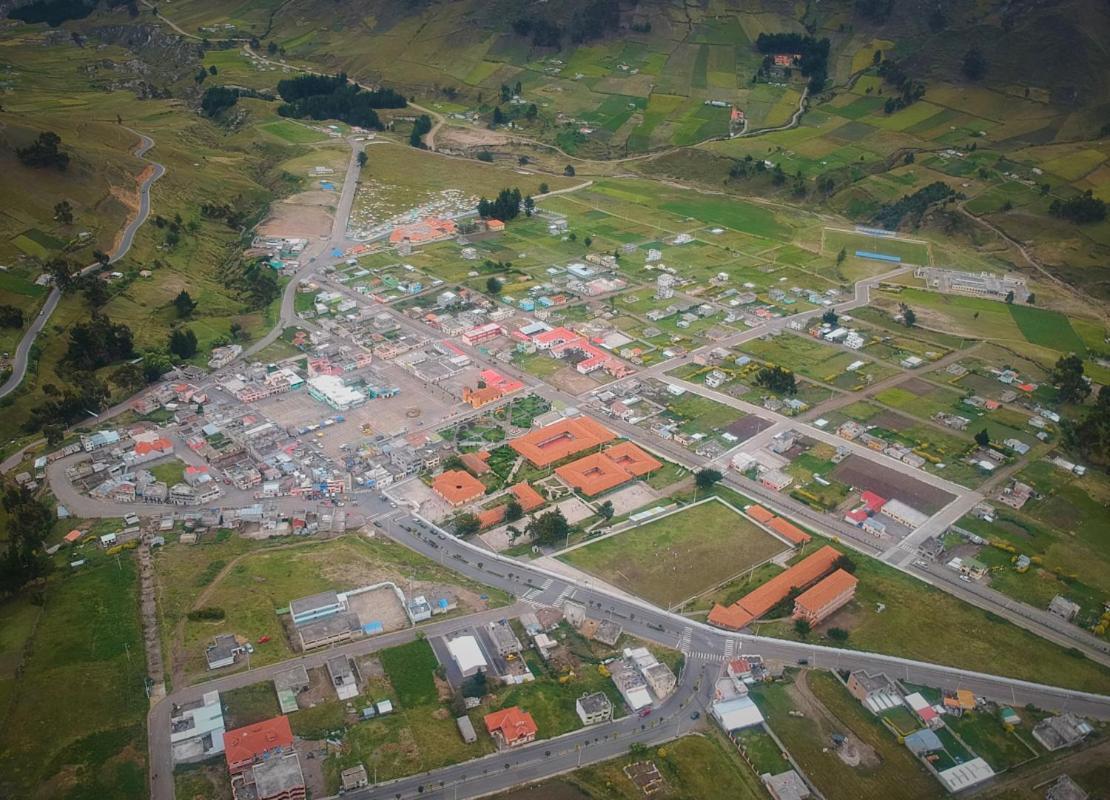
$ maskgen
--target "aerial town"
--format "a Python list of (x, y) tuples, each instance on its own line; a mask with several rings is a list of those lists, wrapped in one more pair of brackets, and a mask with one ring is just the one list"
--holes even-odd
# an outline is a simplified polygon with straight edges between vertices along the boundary
[[(468, 2), (402, 10), (373, 2), (366, 37), (415, 69), (411, 85), (380, 57), (361, 63), (345, 33), (355, 13), (339, 0), (332, 29), (292, 21), (316, 8), (228, 11), (197, 1), (75, 14), (38, 0), (14, 9), (0, 38), (43, 64), (70, 41), (91, 88), (124, 65), (121, 54), (193, 39), (192, 74), (144, 83), (144, 113), (113, 82), (97, 148), (126, 140), (141, 177), (108, 195), (128, 210), (121, 233), (83, 270), (61, 258), (101, 241), (107, 221), (83, 217), (84, 234), (27, 227), (0, 256), (3, 405), (9, 416), (0, 529), (0, 796), (253, 800), (453, 798), (823, 800), (875, 799), (1082, 800), (1104, 796), (1110, 783), (1109, 351), (1101, 287), (1049, 258), (1101, 258), (1103, 240), (1058, 233), (1070, 204), (1105, 205), (1110, 150), (1076, 116), (1035, 137), (1004, 105), (1062, 103), (1050, 90), (995, 86), (989, 107), (969, 49), (960, 79), (929, 76), (928, 93), (894, 43), (912, 35), (864, 2), (804, 12), (741, 10), (716, 0), (696, 10), (557, 0), (504, 21)], [(35, 120), (57, 77), (0, 59), (6, 117)], [(19, 168), (87, 169), (97, 156), (76, 150), (70, 167), (46, 135), (11, 152)], [(95, 26), (114, 14), (150, 37), (147, 46)], [(451, 39), (470, 23), (478, 56)], [(447, 56), (425, 53), (428, 25)], [(942, 26), (972, 23), (938, 6)], [(99, 64), (82, 48), (94, 38), (105, 53)], [(1025, 234), (998, 218), (1026, 214)]]

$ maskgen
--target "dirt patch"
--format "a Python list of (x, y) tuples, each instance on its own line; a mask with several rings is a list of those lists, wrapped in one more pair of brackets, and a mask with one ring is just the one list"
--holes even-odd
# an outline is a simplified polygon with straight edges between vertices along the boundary
[(338, 195), (333, 192), (310, 191), (294, 195), (279, 203), (272, 205), (270, 214), (265, 221), (258, 226), (258, 234), (266, 236), (312, 238), (329, 233), (332, 227), (334, 205), (338, 200)]
[(885, 498), (896, 498), (916, 509), (930, 515), (935, 513), (954, 499), (950, 493), (903, 473), (888, 469), (876, 469), (875, 462), (857, 455), (851, 455), (839, 464), (832, 473), (834, 479), (860, 490), (869, 490)]
[(496, 146), (508, 144), (513, 140), (511, 136), (500, 132), (480, 129), (452, 127), (444, 125), (436, 132), (436, 147), (443, 149), (466, 149), (485, 146)]
[(563, 367), (551, 375), (548, 380), (555, 387), (574, 395), (579, 395), (597, 388), (598, 384), (591, 378), (580, 373), (572, 367)]
[(303, 708), (312, 708), (324, 702), (336, 700), (336, 694), (324, 667), (319, 667), (306, 670), (309, 677), (309, 687), (297, 695), (298, 705)]
[(310, 797), (322, 797), (327, 795), (323, 766), (327, 751), (322, 742), (305, 740), (296, 743), (294, 747), (299, 757), (303, 778)]
[(881, 765), (882, 759), (872, 747), (864, 743), (811, 692), (807, 684), (807, 673), (803, 670), (798, 675), (797, 679), (788, 689), (793, 705), (817, 726), (820, 738), (832, 746), (832, 735), (837, 734), (847, 737), (836, 752), (844, 763), (850, 766), (871, 769)]
[(907, 391), (919, 397), (929, 394), (935, 387), (923, 380), (918, 378), (910, 378), (897, 385), (897, 388)]
[[(437, 675), (433, 675), (438, 697), (442, 701), (450, 701), (454, 695), (454, 690), (449, 681), (442, 679)], [(447, 710), (441, 710), (445, 712)]]
[(888, 430), (898, 432), (913, 427), (916, 423), (912, 420), (896, 412), (888, 410), (883, 410), (870, 420), (871, 423)]

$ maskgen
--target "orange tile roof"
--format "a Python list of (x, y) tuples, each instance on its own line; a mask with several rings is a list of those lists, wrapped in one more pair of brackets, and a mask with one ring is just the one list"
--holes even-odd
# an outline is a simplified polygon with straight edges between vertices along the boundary
[(736, 604), (726, 606), (718, 604), (713, 607), (708, 616), (709, 624), (732, 630), (740, 630), (755, 618)]
[(288, 718), (283, 715), (251, 725), (229, 731), (224, 734), (225, 757), (230, 771), (235, 772), (277, 750), (290, 750), (293, 745), (293, 737)]
[(792, 588), (805, 588), (828, 572), (841, 554), (830, 546), (826, 545), (790, 568), (772, 578), (739, 600), (738, 604), (755, 618), (765, 614), (786, 598)]
[(568, 484), (581, 491), (588, 496), (594, 496), (631, 480), (633, 476), (604, 453), (595, 453), (555, 469), (556, 474)]
[(460, 460), (467, 469), (476, 476), (484, 475), (492, 470), (483, 458), (480, 454), (471, 452), (460, 455)]
[(481, 511), (476, 515), (482, 530), (498, 524), (504, 520), (506, 513), (506, 505), (501, 505), (492, 509)]
[(489, 219), (486, 224), (488, 230), (493, 231), (503, 231), (505, 228), (505, 224), (503, 221), (496, 219)]
[(76, 541), (81, 538), (82, 534), (81, 531), (75, 529), (66, 534), (64, 538), (64, 541), (71, 543)]
[(464, 470), (448, 470), (435, 477), (431, 488), (453, 506), (461, 505), (482, 496), (485, 491), (484, 485), (474, 477)]
[(499, 732), (507, 744), (513, 744), (517, 739), (534, 737), (539, 730), (530, 713), (523, 711), (516, 705), (502, 710), (490, 713), (483, 718), (488, 732), (492, 735), (496, 732)]
[(761, 523), (767, 523), (776, 518), (774, 514), (762, 506), (752, 504), (745, 509), (745, 513), (754, 520)]
[(528, 512), (532, 511), (542, 506), (545, 501), (542, 495), (529, 484), (523, 481), (512, 486), (511, 491), (519, 503), (523, 511)]
[(633, 443), (626, 440), (604, 450), (605, 455), (616, 463), (627, 472), (636, 477), (641, 477), (662, 467), (662, 463)]
[(843, 569), (840, 568), (797, 597), (795, 605), (797, 609), (801, 609), (819, 617), (822, 610), (830, 603), (840, 597), (846, 592), (853, 592), (859, 581), (855, 576)]
[(794, 544), (804, 544), (809, 542), (812, 538), (810, 535), (788, 521), (780, 517), (774, 517), (767, 522), (767, 526)]
[(615, 434), (600, 423), (586, 415), (561, 420), (512, 440), (510, 446), (537, 467), (546, 467), (566, 457), (616, 439)]
[(155, 451), (160, 452), (165, 452), (173, 449), (173, 445), (171, 440), (164, 438), (159, 438), (153, 441), (142, 441), (137, 443), (134, 448), (135, 455), (145, 455)]
[(430, 241), (453, 235), (457, 229), (456, 223), (452, 220), (433, 218), (427, 218), (412, 224), (395, 227), (390, 236), (390, 242), (395, 245), (407, 238), (411, 243), (416, 244)]

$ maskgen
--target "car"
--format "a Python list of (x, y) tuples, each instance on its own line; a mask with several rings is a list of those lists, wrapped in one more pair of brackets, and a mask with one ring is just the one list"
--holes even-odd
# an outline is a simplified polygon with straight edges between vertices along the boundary
[(691, 720), (698, 720), (700, 717), (700, 712), (695, 710), (695, 711), (691, 712), (690, 717)]
[(258, 640), (258, 644), (263, 644), (268, 643), (272, 638), (268, 635), (262, 635)]
[(970, 577), (967, 575), (960, 575), (958, 579), (964, 582), (970, 583)]
[(808, 658), (801, 658), (797, 660), (797, 664), (800, 666), (805, 666), (809, 664), (809, 662)]
[(380, 528), (382, 527), (381, 523), (378, 521), (376, 519), (373, 523), (374, 526)]
[(639, 712), (639, 717), (644, 718), (648, 716), (652, 713), (652, 707), (648, 706), (643, 709)]

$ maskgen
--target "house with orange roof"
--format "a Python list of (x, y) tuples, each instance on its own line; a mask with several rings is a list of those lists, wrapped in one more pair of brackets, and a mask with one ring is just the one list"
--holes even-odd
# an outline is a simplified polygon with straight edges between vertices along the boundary
[(555, 469), (556, 474), (566, 483), (588, 496), (595, 496), (628, 482), (633, 476), (603, 453), (594, 453)]
[(774, 517), (767, 523), (767, 527), (786, 539), (794, 545), (802, 545), (808, 543), (812, 537), (807, 533), (788, 521), (781, 517)]
[(505, 223), (501, 220), (492, 218), (486, 221), (486, 229), (490, 232), (503, 232), (505, 229)]
[(485, 486), (476, 478), (464, 470), (448, 470), (441, 473), (434, 478), (432, 484), (432, 489), (453, 507), (462, 506), (485, 495)]
[(544, 505), (545, 501), (542, 495), (526, 482), (523, 481), (512, 486), (510, 490), (525, 513), (528, 513), (537, 509)]
[(744, 510), (746, 515), (758, 523), (767, 524), (777, 516), (760, 505), (754, 504), (747, 506)]
[(76, 542), (80, 539), (82, 535), (81, 531), (75, 529), (66, 534), (64, 538), (64, 541), (71, 544)]
[(242, 772), (254, 764), (277, 755), (293, 751), (293, 736), (288, 718), (284, 716), (279, 716), (254, 724), (225, 732), (223, 738), (226, 761), (229, 771), (233, 776)]
[(465, 468), (476, 477), (489, 473), (491, 469), (488, 464), (489, 453), (485, 451), (460, 454), (459, 458)]
[(545, 467), (563, 459), (614, 440), (617, 436), (602, 424), (587, 416), (579, 416), (561, 420), (523, 435), (509, 442), (510, 447), (538, 467)]
[(832, 570), (841, 555), (836, 549), (826, 545), (791, 567), (767, 581), (730, 606), (715, 605), (708, 618), (709, 623), (732, 630), (738, 630), (749, 622), (766, 614), (785, 599), (793, 589), (802, 589), (809, 586)]
[(171, 439), (160, 437), (155, 439), (138, 441), (130, 452), (125, 454), (124, 460), (128, 465), (133, 466), (155, 460), (163, 457), (172, 455), (174, 451), (174, 445)]
[(537, 726), (530, 713), (521, 710), (517, 705), (488, 714), (483, 718), (488, 732), (497, 743), (500, 749), (516, 747), (526, 744), (535, 740), (538, 730)]
[(449, 238), (457, 232), (457, 225), (453, 220), (429, 217), (412, 224), (394, 227), (389, 240), (391, 245), (398, 245), (407, 240), (414, 245), (427, 243)]
[(847, 603), (853, 598), (859, 580), (855, 576), (843, 569), (838, 569), (796, 598), (793, 614), (793, 619), (804, 619), (812, 625), (818, 624)]
[(663, 464), (632, 442), (624, 441), (607, 448), (604, 454), (632, 476), (641, 477), (661, 468)]
[(497, 401), (503, 396), (502, 390), (496, 386), (490, 385), (480, 388), (472, 389), (468, 386), (463, 388), (463, 401), (470, 405), (472, 408), (476, 409)]
[(476, 514), (481, 529), (484, 530), (499, 524), (505, 519), (507, 506), (501, 505), (491, 509), (480, 511)]

